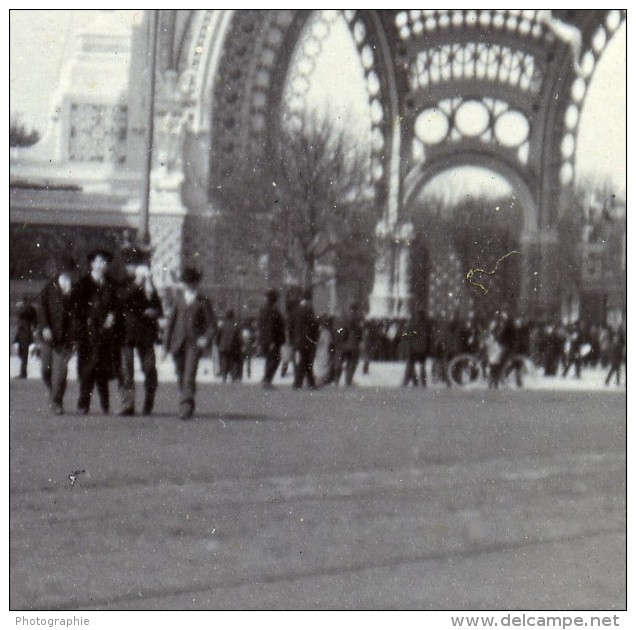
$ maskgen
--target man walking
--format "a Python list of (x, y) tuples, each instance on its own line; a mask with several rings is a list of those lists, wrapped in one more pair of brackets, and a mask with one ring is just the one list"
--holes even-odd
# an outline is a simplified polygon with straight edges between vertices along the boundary
[(58, 269), (57, 278), (53, 280), (44, 288), (40, 297), (39, 320), (40, 335), (43, 342), (41, 358), (42, 378), (49, 392), (51, 411), (56, 415), (64, 414), (63, 401), (67, 383), (68, 364), (73, 352), (73, 338), (72, 334), (73, 322), (73, 305), (72, 301), (73, 277), (76, 267), (74, 261), (70, 259), (62, 262)]
[(233, 383), (241, 380), (242, 376), (242, 365), (243, 361), (241, 331), (233, 309), (228, 309), (222, 321), (218, 335), (218, 345), (220, 360), (220, 368), (221, 378), (223, 382), (227, 382), (228, 375)]
[(285, 341), (285, 323), (282, 315), (277, 306), (278, 296), (277, 290), (269, 289), (266, 293), (266, 300), (259, 314), (259, 326), (261, 350), (265, 358), (265, 369), (262, 383), (264, 388), (269, 388), (273, 387), (272, 382), (281, 358), (281, 347)]
[(359, 361), (361, 344), (363, 335), (363, 316), (357, 303), (353, 303), (350, 307), (350, 312), (343, 326), (342, 343), (342, 361), (345, 378), (345, 386), (353, 386), (353, 377)]
[(301, 389), (305, 380), (310, 388), (316, 388), (313, 372), (313, 364), (319, 337), (319, 323), (315, 315), (311, 301), (312, 297), (311, 289), (304, 289), (300, 303), (294, 312), (291, 330), (291, 341), (295, 356), (294, 389)]
[(151, 280), (148, 253), (131, 246), (123, 252), (127, 276), (119, 290), (119, 312), (121, 316), (121, 375), (120, 390), (122, 405), (119, 416), (131, 416), (135, 414), (134, 358), (136, 349), (144, 377), (145, 396), (142, 411), (143, 415), (150, 415), (153, 410), (158, 380), (155, 351), (155, 346), (158, 336), (158, 320), (163, 314), (161, 301)]
[(18, 301), (16, 305), (18, 309), (16, 334), (14, 338), (14, 342), (20, 361), (20, 370), (19, 374), (16, 378), (23, 379), (27, 379), (27, 370), (30, 346), (34, 338), (34, 328), (37, 323), (37, 314), (35, 309), (25, 296)]
[(108, 414), (110, 409), (109, 394), (109, 380), (119, 377), (119, 362), (120, 356), (119, 345), (115, 330), (117, 306), (116, 286), (108, 276), (107, 271), (112, 258), (111, 253), (103, 249), (96, 249), (87, 256), (91, 271), (79, 280), (77, 290), (73, 292), (73, 311), (75, 335), (78, 345), (78, 372), (80, 384), (80, 392), (78, 402), (78, 410), (85, 414), (89, 413), (92, 390), (97, 385), (102, 411)]
[(164, 349), (172, 354), (177, 374), (180, 393), (179, 408), (181, 420), (187, 420), (192, 417), (195, 407), (196, 377), (200, 358), (205, 349), (212, 343), (216, 328), (216, 318), (210, 300), (198, 292), (202, 274), (198, 270), (188, 267), (182, 272), (182, 280), (184, 287), (183, 294), (177, 298), (166, 328), (164, 342)]
[(423, 387), (427, 387), (426, 361), (429, 348), (429, 337), (430, 337), (426, 313), (422, 308), (412, 316), (406, 326), (405, 334), (406, 346), (406, 363), (402, 386), (407, 388), (411, 383), (415, 386), (418, 386), (417, 363), (420, 367), (419, 383)]

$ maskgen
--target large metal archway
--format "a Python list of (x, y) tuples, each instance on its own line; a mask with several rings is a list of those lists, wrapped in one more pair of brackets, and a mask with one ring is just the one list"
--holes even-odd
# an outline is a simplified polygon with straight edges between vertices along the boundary
[[(577, 131), (583, 101), (597, 62), (609, 40), (626, 16), (622, 10), (401, 10), (343, 10), (361, 60), (369, 95), (373, 144), (371, 172), (383, 218), (377, 229), (380, 253), (371, 308), (378, 314), (396, 314), (397, 304), (406, 304), (402, 247), (408, 247), (408, 219), (401, 210), (411, 188), (442, 164), (474, 163), (481, 154), (525, 185), (536, 209), (528, 235), (528, 264), (538, 266), (541, 280), (532, 297), (547, 306), (556, 291), (551, 262), (555, 255), (555, 230), (563, 194), (573, 183)], [(285, 88), (294, 55), (300, 45), (316, 35), (306, 29), (313, 13), (301, 10), (160, 10), (160, 74), (163, 78), (165, 107), (188, 112), (184, 153), (180, 163), (183, 173), (182, 195), (189, 214), (204, 214), (214, 208), (214, 190), (238, 164), (247, 162), (256, 168), (271, 155), (272, 139), (280, 122)]]

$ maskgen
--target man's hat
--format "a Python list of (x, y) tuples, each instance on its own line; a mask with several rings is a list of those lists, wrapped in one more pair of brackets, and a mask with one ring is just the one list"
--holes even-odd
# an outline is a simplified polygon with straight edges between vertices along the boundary
[(111, 252), (103, 248), (96, 248), (90, 252), (87, 256), (87, 262), (92, 263), (94, 259), (98, 256), (100, 256), (109, 263), (112, 262), (113, 257)]
[(186, 284), (191, 285), (195, 285), (200, 282), (202, 277), (202, 273), (198, 269), (191, 267), (187, 267), (183, 269), (181, 276), (181, 281)]

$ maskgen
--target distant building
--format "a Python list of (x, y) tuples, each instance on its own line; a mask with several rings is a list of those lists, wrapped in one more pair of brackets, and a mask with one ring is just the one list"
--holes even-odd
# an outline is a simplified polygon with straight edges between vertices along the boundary
[(53, 263), (62, 254), (74, 253), (79, 259), (95, 244), (114, 246), (123, 238), (124, 231), (136, 231), (139, 205), (141, 140), (131, 124), (141, 106), (129, 97), (129, 77), (137, 68), (132, 54), (133, 28), (125, 25), (113, 12), (96, 12), (95, 20), (78, 33), (72, 58), (62, 71), (60, 83), (54, 97), (50, 123), (39, 142), (28, 148), (13, 148), (10, 154), (10, 280), (34, 291), (48, 274)]

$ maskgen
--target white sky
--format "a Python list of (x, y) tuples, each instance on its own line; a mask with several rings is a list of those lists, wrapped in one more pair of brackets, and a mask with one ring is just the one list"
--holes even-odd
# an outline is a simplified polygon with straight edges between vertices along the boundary
[[(24, 121), (44, 131), (48, 121), (52, 95), (59, 79), (61, 67), (72, 52), (73, 35), (94, 17), (94, 11), (82, 10), (12, 10), (10, 14), (10, 111), (22, 115)], [(577, 148), (577, 176), (609, 177), (621, 191), (626, 189), (626, 29), (624, 23), (608, 46), (597, 68), (587, 95), (579, 129)], [(360, 111), (366, 97), (360, 83), (357, 63), (352, 57), (355, 52), (352, 45), (337, 31), (321, 54), (314, 78), (315, 82), (312, 91), (314, 98), (331, 101), (335, 110), (343, 113)], [(123, 20), (130, 20), (134, 12), (121, 12)]]

